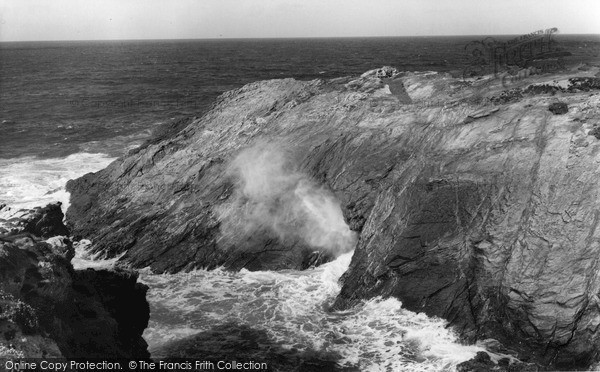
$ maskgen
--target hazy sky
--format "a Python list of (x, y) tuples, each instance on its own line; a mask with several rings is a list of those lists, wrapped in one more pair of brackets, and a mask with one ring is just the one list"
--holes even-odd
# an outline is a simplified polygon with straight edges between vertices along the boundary
[(35, 40), (139, 39), (273, 37), (394, 36), (431, 35), (520, 34), (557, 26), (560, 33), (600, 33), (600, 0), (357, 0), (0, 0), (0, 41)]

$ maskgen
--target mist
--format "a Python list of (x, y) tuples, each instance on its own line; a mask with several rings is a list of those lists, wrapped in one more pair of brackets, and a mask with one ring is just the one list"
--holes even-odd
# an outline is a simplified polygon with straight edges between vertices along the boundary
[(227, 169), (228, 175), (234, 179), (235, 189), (228, 201), (216, 211), (221, 223), (221, 230), (241, 237), (248, 236), (262, 230), (268, 230), (283, 243), (299, 239), (311, 247), (336, 256), (352, 250), (356, 243), (356, 233), (350, 230), (343, 217), (340, 203), (331, 191), (319, 185), (307, 175), (299, 171), (290, 153), (272, 144), (260, 143), (240, 152), (230, 163)]

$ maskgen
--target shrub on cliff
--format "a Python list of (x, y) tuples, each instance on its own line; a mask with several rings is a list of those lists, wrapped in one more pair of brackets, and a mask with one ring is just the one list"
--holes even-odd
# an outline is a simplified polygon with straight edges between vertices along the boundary
[(36, 331), (38, 327), (38, 319), (35, 310), (29, 305), (0, 290), (0, 323), (6, 322), (16, 324), (25, 333), (32, 333)]

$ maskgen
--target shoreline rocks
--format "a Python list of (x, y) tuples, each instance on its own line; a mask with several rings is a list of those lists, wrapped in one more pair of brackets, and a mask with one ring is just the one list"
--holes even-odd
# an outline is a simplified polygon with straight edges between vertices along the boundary
[[(10, 221), (12, 233), (3, 235), (0, 241), (0, 358), (149, 358), (146, 341), (141, 337), (149, 318), (149, 306), (145, 298), (147, 287), (137, 282), (137, 273), (123, 270), (112, 271), (100, 270), (74, 270), (70, 262), (74, 255), (73, 245), (67, 237), (55, 235), (68, 231), (62, 223), (62, 213), (59, 205), (54, 204), (43, 208), (35, 208), (31, 214)], [(43, 241), (32, 233), (55, 237)]]
[(64, 215), (62, 211), (60, 201), (43, 207), (38, 207), (28, 210), (24, 209), (18, 210), (13, 210), (9, 207), (5, 205), (0, 205), (0, 210), (5, 218), (0, 218), (0, 236), (5, 235), (13, 235), (17, 233), (30, 233), (44, 239), (56, 236), (69, 236), (69, 231), (63, 223)]
[[(157, 273), (223, 266), (230, 269), (271, 270), (302, 267), (316, 250), (299, 241), (282, 239), (257, 223), (241, 232), (225, 229), (219, 213), (235, 195), (238, 185), (228, 172), (229, 163), (242, 151), (258, 142), (275, 144), (288, 149), (298, 169), (339, 199), (347, 226), (360, 235), (349, 270), (342, 278), (343, 288), (333, 308), (345, 309), (367, 298), (395, 296), (401, 300), (405, 308), (446, 319), (468, 341), (493, 338), (545, 368), (572, 369), (587, 367), (599, 359), (600, 345), (597, 258), (600, 251), (598, 170), (600, 143), (588, 134), (598, 125), (600, 98), (593, 79), (599, 68), (593, 66), (587, 71), (574, 70), (556, 75), (534, 75), (520, 80), (507, 91), (500, 80), (466, 81), (435, 73), (367, 73), (359, 78), (301, 82), (290, 79), (256, 82), (222, 95), (208, 113), (184, 127), (116, 161), (103, 170), (69, 182), (67, 188), (72, 197), (66, 220), (74, 235), (94, 240), (93, 250), (111, 258), (126, 253), (121, 259), (136, 267), (150, 266)], [(550, 85), (571, 78), (583, 89), (526, 89), (533, 85)], [(568, 112), (555, 116), (547, 109), (557, 96), (569, 107)], [(426, 105), (433, 100), (447, 105)]]

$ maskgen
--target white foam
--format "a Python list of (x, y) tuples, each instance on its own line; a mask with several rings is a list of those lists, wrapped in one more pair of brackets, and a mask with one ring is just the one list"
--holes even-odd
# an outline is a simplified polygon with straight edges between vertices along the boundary
[(109, 270), (113, 269), (118, 260), (126, 253), (122, 254), (113, 258), (107, 259), (103, 258), (101, 253), (92, 253), (89, 249), (92, 243), (90, 240), (84, 239), (74, 243), (75, 255), (71, 261), (71, 262), (75, 270), (82, 270), (90, 268), (97, 270), (105, 269)]
[(402, 370), (407, 371), (452, 371), (459, 362), (472, 358), (482, 347), (461, 345), (453, 331), (447, 328), (444, 320), (432, 318), (403, 309), (401, 302), (395, 299), (375, 298), (346, 312), (332, 313), (325, 310), (340, 291), (339, 277), (347, 270), (352, 256), (352, 252), (341, 255), (334, 261), (312, 270), (300, 271), (287, 270), (278, 272), (262, 271), (252, 272), (245, 270), (235, 273), (219, 269), (213, 271), (199, 270), (188, 273), (155, 275), (148, 269), (142, 270), (140, 280), (150, 286), (148, 297), (151, 308), (150, 324), (144, 334), (151, 350), (155, 350), (164, 342), (208, 330), (213, 326), (229, 322), (234, 322), (265, 330), (279, 346), (290, 349), (306, 350), (310, 349), (336, 353), (341, 356), (340, 364), (357, 366), (364, 371)]
[(62, 202), (63, 213), (69, 206), (69, 194), (65, 189), (65, 185), (68, 180), (77, 178), (87, 173), (97, 171), (104, 168), (115, 159), (104, 154), (78, 153), (62, 158), (41, 159), (34, 157), (24, 157), (12, 159), (0, 159), (0, 202), (9, 205), (13, 211), (20, 209), (29, 209), (39, 206), (44, 206), (50, 203), (58, 201)]

